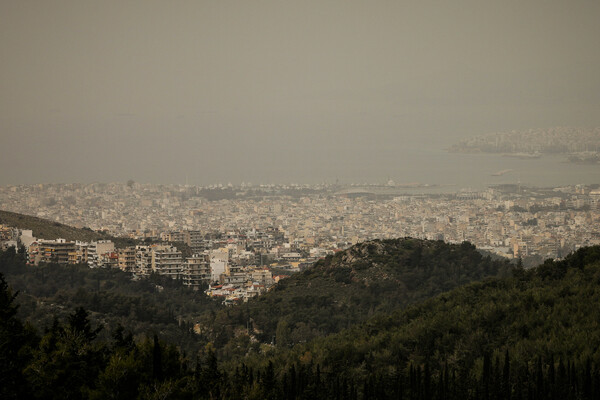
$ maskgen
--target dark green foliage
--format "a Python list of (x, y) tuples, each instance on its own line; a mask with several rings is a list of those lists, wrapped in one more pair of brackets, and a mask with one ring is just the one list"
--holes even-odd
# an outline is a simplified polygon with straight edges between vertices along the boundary
[[(177, 343), (188, 351), (194, 353), (208, 342), (213, 342), (220, 357), (239, 357), (259, 347), (254, 338), (269, 344), (276, 336), (278, 346), (290, 346), (345, 329), (378, 313), (387, 313), (471, 281), (506, 273), (510, 268), (507, 262), (495, 261), (480, 255), (471, 244), (454, 245), (406, 238), (396, 240), (374, 241), (357, 245), (324, 260), (308, 270), (283, 281), (269, 293), (242, 306), (218, 311), (219, 305), (200, 292), (193, 292), (182, 287), (181, 283), (158, 275), (136, 282), (131, 281), (130, 276), (118, 270), (90, 269), (85, 266), (44, 265), (37, 267), (26, 266), (14, 258), (0, 265), (0, 271), (7, 275), (15, 288), (24, 291), (20, 315), (41, 327), (49, 325), (53, 315), (66, 316), (66, 310), (82, 307), (89, 311), (92, 320), (97, 320), (109, 329), (99, 334), (104, 336), (119, 324), (125, 325), (137, 335), (161, 331), (161, 337)], [(192, 321), (200, 323), (201, 336), (191, 335)], [(240, 336), (242, 329), (251, 335)], [(157, 292), (157, 286), (165, 287), (162, 292)], [(285, 319), (285, 327), (277, 325)]]
[[(280, 351), (266, 360), (272, 360), (289, 383), (288, 365), (302, 364), (304, 359), (320, 366), (320, 373), (333, 383), (346, 379), (357, 382), (359, 398), (399, 398), (420, 399), (590, 399), (600, 397), (600, 332), (597, 328), (600, 310), (600, 247), (582, 249), (561, 261), (548, 261), (534, 270), (522, 270), (518, 277), (510, 277), (471, 284), (387, 316), (378, 316), (338, 334)], [(337, 385), (333, 384), (329, 397), (335, 397)]]
[(86, 391), (92, 388), (96, 378), (103, 368), (106, 350), (104, 344), (94, 342), (96, 330), (92, 329), (85, 310), (79, 309), (68, 317), (68, 324), (63, 326), (56, 323), (42, 338), (34, 359), (28, 366), (25, 371), (30, 385), (33, 389), (35, 397), (47, 399), (56, 398), (83, 398)]
[[(2, 374), (0, 378), (0, 394), (2, 399), (105, 399), (158, 398), (206, 398), (195, 394), (193, 385), (188, 384), (194, 379), (186, 367), (187, 362), (175, 347), (160, 342), (156, 336), (152, 342), (147, 339), (137, 344), (132, 341), (130, 332), (124, 336), (122, 326), (114, 332), (115, 342), (111, 345), (95, 338), (99, 328), (94, 329), (85, 310), (79, 307), (62, 323), (56, 319), (41, 339), (26, 329), (16, 317), (14, 296), (0, 273), (0, 366)], [(217, 378), (216, 385), (222, 384)]]
[(163, 369), (162, 360), (162, 350), (157, 335), (154, 335), (153, 344), (153, 348), (152, 369), (153, 373), (152, 375), (155, 380), (161, 380), (163, 376), (162, 367)]
[(89, 315), (87, 311), (82, 307), (78, 307), (73, 314), (68, 317), (68, 325), (71, 330), (76, 334), (81, 335), (85, 341), (89, 342), (93, 341), (96, 337), (98, 333), (102, 328), (92, 329), (89, 319), (88, 320)]
[(282, 281), (269, 293), (242, 306), (220, 311), (214, 318), (205, 313), (201, 323), (214, 329), (206, 335), (219, 348), (225, 348), (224, 356), (229, 356), (233, 345), (240, 345), (234, 334), (250, 325), (254, 337), (269, 344), (274, 336), (278, 345), (286, 347), (337, 332), (363, 321), (376, 314), (389, 313), (397, 309), (426, 299), (464, 284), (488, 277), (509, 275), (511, 267), (507, 262), (484, 257), (470, 244), (450, 245), (440, 241), (430, 241), (405, 238), (393, 240), (377, 240), (360, 244), (319, 261), (313, 267)]
[[(219, 364), (217, 349), (210, 343), (199, 353), (195, 369), (180, 350), (155, 336), (134, 341), (130, 332), (118, 325), (106, 333), (85, 309), (80, 308), (50, 323), (40, 339), (28, 332), (16, 315), (15, 296), (0, 275), (0, 330), (1, 335), (2, 398), (148, 399), (153, 398), (191, 399), (432, 399), (594, 399), (600, 397), (600, 333), (597, 328), (600, 312), (600, 248), (585, 248), (559, 262), (548, 261), (538, 268), (520, 271), (517, 277), (505, 277), (467, 285), (418, 304), (386, 314), (376, 315), (339, 333), (307, 342), (274, 347), (263, 344), (260, 351), (240, 354)], [(293, 333), (286, 318), (277, 321), (277, 340), (285, 342)], [(411, 242), (408, 258), (419, 265), (429, 257), (426, 246), (414, 256), (415, 242)], [(331, 258), (318, 267), (326, 274), (335, 262), (346, 262), (347, 253)], [(210, 329), (217, 329), (220, 313), (216, 313)], [(15, 252), (8, 255), (0, 254), (0, 260), (18, 258)], [(469, 257), (469, 245), (462, 245), (463, 257)], [(252, 308), (239, 307), (245, 318)], [(367, 248), (369, 257), (381, 249)], [(319, 296), (312, 296), (311, 301), (319, 304)], [(229, 318), (236, 316), (230, 308)], [(102, 339), (103, 331), (110, 339)]]
[(141, 336), (154, 332), (160, 332), (160, 337), (176, 343), (187, 351), (193, 353), (204, 346), (192, 332), (194, 317), (202, 313), (221, 308), (220, 304), (210, 299), (201, 292), (186, 288), (178, 281), (159, 275), (153, 275), (149, 278), (136, 281), (131, 281), (131, 275), (116, 269), (90, 268), (84, 265), (64, 265), (50, 264), (37, 266), (28, 266), (15, 251), (11, 248), (4, 252), (0, 252), (0, 273), (4, 274), (15, 289), (20, 290), (20, 303), (19, 316), (28, 320), (40, 329), (51, 324), (54, 317), (67, 318), (70, 310), (82, 308), (92, 322), (97, 322), (98, 327), (103, 325), (108, 329), (86, 332), (86, 335), (97, 334), (104, 339), (108, 339), (110, 332), (120, 325), (126, 326), (134, 335)]
[(24, 369), (31, 359), (31, 346), (36, 345), (37, 339), (31, 329), (25, 327), (20, 320), (16, 318), (17, 310), (17, 306), (14, 301), (16, 296), (8, 286), (2, 274), (0, 274), (0, 398), (5, 399), (10, 399), (25, 398), (30, 392), (23, 374)]

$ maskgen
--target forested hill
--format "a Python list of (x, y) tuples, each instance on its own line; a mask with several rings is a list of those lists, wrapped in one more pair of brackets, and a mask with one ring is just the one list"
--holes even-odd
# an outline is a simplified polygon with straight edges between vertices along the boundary
[[(56, 313), (58, 319), (41, 324), (47, 328), (37, 333), (18, 319), (13, 295), (1, 278), (0, 283), (0, 398), (249, 398), (331, 398), (333, 380), (322, 376), (320, 394), (304, 390), (302, 386), (309, 383), (298, 369), (298, 386), (291, 392), (285, 377), (287, 364), (268, 362), (273, 350), (291, 358), (302, 343), (351, 327), (379, 313), (387, 313), (470, 281), (509, 273), (510, 264), (484, 257), (470, 244), (455, 245), (406, 238), (363, 243), (318, 262), (315, 266), (282, 282), (272, 292), (239, 306), (217, 309), (213, 303), (182, 287), (176, 282), (130, 282), (121, 271), (51, 264), (39, 267), (26, 266), (20, 254), (11, 249), (0, 254), (0, 269), (21, 292), (18, 299), (26, 315), (39, 317)], [(174, 316), (196, 314), (202, 322), (200, 335), (193, 335), (184, 319), (180, 335), (173, 333)], [(312, 370), (311, 356), (300, 356), (298, 365), (307, 371)], [(185, 343), (187, 348), (204, 348), (198, 353), (180, 353)], [(146, 339), (140, 329), (143, 325), (149, 328), (146, 335), (155, 335), (153, 341)], [(160, 337), (178, 340), (168, 345), (160, 341)], [(254, 363), (254, 370), (245, 368), (243, 362)], [(155, 290), (158, 283), (165, 286), (162, 292)], [(217, 365), (217, 358), (229, 364)], [(136, 333), (137, 343), (128, 331)]]
[[(600, 254), (600, 247), (584, 248), (558, 262), (548, 261), (533, 270), (514, 269), (509, 277), (496, 278), (469, 284), (386, 315), (377, 315), (338, 333), (288, 347), (266, 345), (219, 364), (210, 343), (196, 361), (156, 338), (135, 341), (120, 328), (111, 329), (112, 340), (99, 340), (99, 324), (91, 322), (86, 310), (78, 309), (53, 324), (40, 336), (16, 317), (15, 297), (0, 274), (0, 398), (59, 398), (282, 399), (537, 399), (596, 399), (600, 397)], [(378, 263), (364, 269), (355, 267), (393, 243), (382, 242), (382, 247), (369, 247), (369, 243), (322, 262), (314, 270), (304, 274), (305, 278), (333, 273), (337, 268), (351, 268), (350, 281), (372, 285), (371, 277), (359, 275), (365, 270), (384, 271)], [(436, 248), (435, 242), (421, 242), (424, 254)], [(415, 247), (415, 242), (401, 240), (397, 244)], [(469, 245), (453, 247), (453, 251), (467, 250)]]
[[(548, 261), (536, 268), (527, 271), (516, 269), (513, 277), (470, 284), (390, 315), (376, 317), (342, 332), (263, 357), (245, 361), (246, 365), (270, 365), (279, 380), (280, 393), (323, 393), (314, 398), (344, 397), (343, 393), (360, 398), (459, 399), (600, 399), (600, 247), (583, 248), (559, 262)], [(298, 374), (302, 375), (303, 384), (297, 385)]]
[(197, 316), (223, 307), (220, 303), (208, 297), (201, 291), (196, 291), (184, 286), (181, 281), (171, 279), (170, 277), (153, 274), (146, 279), (132, 280), (132, 275), (118, 269), (90, 268), (86, 265), (71, 265), (45, 264), (38, 266), (26, 265), (22, 255), (11, 248), (0, 253), (0, 271), (14, 290), (19, 292), (18, 301), (19, 305), (18, 316), (41, 331), (51, 326), (55, 318), (63, 320), (78, 307), (82, 307), (88, 312), (91, 323), (104, 326), (98, 337), (105, 339), (109, 337), (114, 328), (120, 324), (137, 339), (156, 332), (160, 339), (166, 340), (191, 354), (195, 354), (206, 343), (201, 343), (193, 332), (192, 327)]
[[(193, 352), (212, 342), (220, 358), (229, 359), (243, 356), (249, 351), (259, 352), (262, 344), (275, 342), (278, 347), (286, 347), (337, 332), (361, 322), (378, 313), (390, 313), (398, 308), (421, 301), (466, 283), (492, 276), (509, 275), (510, 263), (482, 256), (471, 244), (451, 245), (442, 242), (405, 238), (395, 240), (373, 241), (359, 244), (320, 261), (307, 270), (282, 281), (270, 292), (241, 305), (229, 308), (219, 307), (202, 293), (185, 290), (179, 282), (156, 276), (150, 281), (132, 282), (128, 274), (116, 270), (90, 269), (85, 266), (70, 266), (48, 265), (36, 267), (26, 266), (13, 251), (0, 256), (0, 270), (15, 289), (20, 291), (20, 316), (40, 328), (47, 327), (55, 316), (65, 316), (77, 307), (83, 307), (91, 313), (90, 318), (109, 327), (119, 322), (139, 337), (146, 332), (157, 332), (161, 338), (167, 339)], [(198, 321), (198, 335), (187, 334), (186, 327)], [(164, 286), (164, 292), (156, 292), (156, 284)]]
[[(493, 260), (483, 256), (471, 244), (451, 245), (443, 242), (404, 238), (392, 240), (376, 240), (359, 244), (316, 263), (313, 267), (282, 281), (271, 291), (240, 306), (222, 310), (216, 314), (206, 314), (201, 322), (206, 340), (214, 342), (218, 348), (226, 349), (223, 354), (226, 358), (236, 352), (244, 354), (253, 337), (262, 342), (274, 342), (281, 348), (340, 331), (379, 313), (389, 313), (401, 307), (418, 302), (470, 282), (493, 276), (504, 276), (510, 274), (511, 265), (506, 261)], [(243, 334), (250, 331), (250, 336)]]
[(111, 240), (116, 243), (118, 247), (121, 247), (135, 243), (129, 239), (123, 238), (117, 238), (101, 232), (97, 232), (87, 228), (80, 229), (45, 219), (27, 215), (6, 211), (0, 210), (0, 224), (22, 229), (32, 230), (34, 237), (45, 239), (54, 239), (61, 238), (72, 241), (78, 240), (82, 241)]

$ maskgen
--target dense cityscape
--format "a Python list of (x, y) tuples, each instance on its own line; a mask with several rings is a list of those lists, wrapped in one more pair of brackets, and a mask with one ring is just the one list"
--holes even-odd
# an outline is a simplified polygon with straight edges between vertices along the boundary
[(98, 1), (0, 1), (0, 382), (0, 400), (168, 400), (600, 400), (600, 129), (600, 1), (440, 2), (414, 1)]
[(154, 272), (182, 280), (185, 285), (198, 289), (212, 283), (205, 292), (231, 300), (244, 300), (263, 292), (291, 271), (301, 270), (320, 258), (368, 240), (402, 237), (412, 237), (456, 243), (470, 242), (480, 249), (510, 259), (520, 258), (533, 265), (549, 258), (560, 258), (582, 246), (599, 244), (600, 192), (596, 186), (577, 185), (555, 188), (533, 188), (516, 185), (501, 185), (480, 191), (464, 191), (442, 194), (407, 194), (392, 182), (385, 185), (214, 185), (210, 187), (141, 184), (130, 181), (126, 183), (98, 184), (54, 184), (7, 186), (0, 188), (0, 200), (5, 210), (46, 218), (58, 222), (130, 239), (131, 246), (117, 246), (109, 240), (86, 242), (34, 238), (29, 230), (18, 231), (9, 226), (2, 226), (3, 247), (17, 243), (25, 245), (30, 263), (57, 261), (61, 263), (85, 263), (93, 267), (116, 267), (142, 277)]

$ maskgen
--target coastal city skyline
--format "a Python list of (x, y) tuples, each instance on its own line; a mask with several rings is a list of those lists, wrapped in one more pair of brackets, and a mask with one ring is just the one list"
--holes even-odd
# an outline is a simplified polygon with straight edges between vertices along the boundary
[[(392, 185), (267, 185), (202, 188), (189, 186), (140, 184), (131, 181), (127, 183), (99, 184), (25, 185), (0, 188), (0, 198), (6, 210), (48, 219), (76, 227), (105, 232), (113, 236), (143, 241), (147, 239), (183, 242), (171, 238), (189, 232), (197, 232), (196, 237), (206, 247), (195, 249), (201, 251), (209, 249), (208, 239), (254, 235), (275, 229), (286, 241), (288, 250), (302, 248), (304, 253), (326, 254), (364, 241), (408, 236), (457, 243), (466, 241), (504, 257), (513, 258), (536, 255), (543, 259), (560, 257), (581, 246), (596, 244), (600, 239), (597, 229), (600, 201), (600, 185), (574, 185), (552, 188), (537, 188), (515, 185), (500, 185), (488, 189), (436, 194), (404, 194), (405, 188)], [(243, 249), (250, 247), (244, 242)]]
[(388, 400), (595, 399), (600, 397), (600, 0), (454, 1), (424, 0), (191, 0), (13, 1), (0, 1), (0, 356), (0, 399)]

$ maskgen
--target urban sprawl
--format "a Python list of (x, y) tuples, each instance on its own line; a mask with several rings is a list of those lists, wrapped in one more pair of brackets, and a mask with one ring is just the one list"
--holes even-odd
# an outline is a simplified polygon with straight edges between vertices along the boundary
[(35, 238), (31, 229), (22, 229), (0, 224), (0, 248), (24, 246), (29, 264), (54, 262), (116, 268), (132, 273), (136, 279), (156, 273), (172, 277), (197, 290), (202, 288), (208, 295), (222, 297), (225, 303), (246, 300), (267, 290), (290, 273), (305, 268), (321, 258), (366, 240), (407, 237), (441, 240), (451, 243), (471, 242), (478, 248), (503, 257), (529, 259), (539, 262), (547, 258), (560, 258), (581, 246), (600, 244), (600, 190), (598, 185), (577, 185), (554, 188), (534, 188), (517, 185), (501, 185), (478, 191), (466, 190), (443, 194), (428, 193), (406, 194), (406, 187), (397, 186), (391, 181), (383, 185), (215, 185), (207, 187), (129, 183), (97, 184), (43, 184), (0, 187), (0, 203), (3, 210), (36, 216), (76, 227), (105, 232), (113, 236), (130, 238), (136, 245), (119, 246), (109, 240), (84, 242), (59, 239)]

